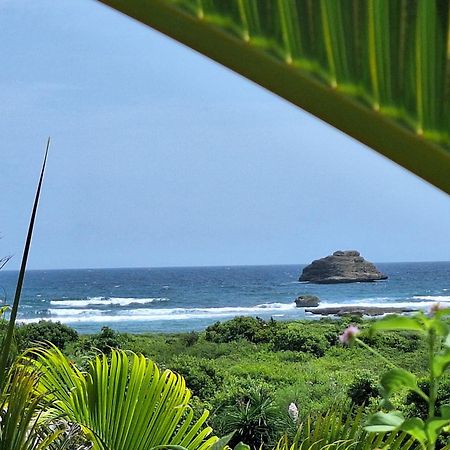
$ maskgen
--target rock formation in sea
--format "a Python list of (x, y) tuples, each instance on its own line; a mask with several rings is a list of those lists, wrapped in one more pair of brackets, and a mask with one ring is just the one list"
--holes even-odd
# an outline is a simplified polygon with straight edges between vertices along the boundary
[(319, 297), (313, 295), (309, 295), (305, 294), (306, 295), (301, 295), (296, 298), (295, 302), (297, 307), (315, 307), (319, 306), (320, 301)]
[(376, 268), (374, 264), (365, 260), (358, 251), (350, 250), (348, 251), (336, 251), (331, 255), (314, 261), (309, 265), (304, 268), (298, 281), (307, 281), (312, 283), (323, 284), (363, 282), (369, 282), (387, 279), (387, 276), (383, 274)]

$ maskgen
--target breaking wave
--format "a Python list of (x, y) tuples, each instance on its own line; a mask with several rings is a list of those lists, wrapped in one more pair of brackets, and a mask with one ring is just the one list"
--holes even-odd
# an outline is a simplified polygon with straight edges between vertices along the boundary
[(89, 297), (86, 299), (51, 300), (50, 304), (56, 306), (62, 306), (79, 307), (81, 308), (89, 306), (127, 306), (135, 304), (139, 304), (143, 305), (156, 302), (161, 302), (168, 301), (168, 298), (133, 298), (111, 297)]
[[(200, 308), (145, 308), (125, 310), (121, 310), (119, 314), (112, 314), (112, 311), (105, 311), (93, 309), (54, 308), (48, 309), (49, 317), (45, 317), (46, 320), (55, 320), (64, 323), (91, 322), (150, 321), (181, 320), (197, 319), (220, 318), (233, 317), (239, 315), (270, 315), (272, 312), (278, 315), (296, 308), (295, 303), (265, 303), (250, 307), (222, 307)], [(39, 318), (21, 319), (20, 322), (29, 323), (45, 319), (39, 316)]]

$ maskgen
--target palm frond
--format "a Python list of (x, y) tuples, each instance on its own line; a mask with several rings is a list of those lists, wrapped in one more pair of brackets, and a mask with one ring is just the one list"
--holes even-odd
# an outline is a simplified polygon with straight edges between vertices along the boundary
[(274, 450), (322, 450), (326, 449), (333, 450), (369, 450), (385, 448), (392, 450), (406, 450), (414, 448), (414, 440), (404, 433), (389, 433), (379, 434), (367, 433), (363, 428), (365, 419), (364, 414), (364, 407), (350, 408), (346, 405), (332, 407), (327, 413), (320, 415), (311, 415), (300, 425), (297, 433), (291, 443), (286, 436), (280, 440)]
[(444, 190), (450, 193), (450, 74), (449, 18), (450, 6), (448, 0), (368, 0), (364, 2), (356, 0), (98, 0), (170, 36), (232, 69), (331, 124)]
[(56, 420), (59, 413), (51, 407), (46, 395), (37, 393), (36, 389), (39, 381), (39, 373), (35, 370), (22, 364), (14, 364), (7, 374), (3, 390), (0, 396), (0, 450), (43, 450), (56, 441), (63, 431), (63, 427), (55, 427)]
[(44, 392), (51, 392), (57, 406), (67, 417), (70, 422), (78, 423), (96, 444), (96, 448), (112, 450), (148, 450), (161, 445), (180, 446), (190, 450), (207, 450), (219, 439), (212, 435), (212, 429), (205, 424), (208, 416), (207, 410), (198, 420), (194, 420), (194, 413), (189, 404), (191, 394), (181, 376), (167, 370), (161, 373), (155, 364), (140, 355), (113, 350), (109, 359), (104, 355), (98, 356), (90, 362), (87, 373), (81, 373), (55, 346), (48, 349), (36, 349), (30, 353), (36, 360), (37, 369), (41, 372), (40, 389)]

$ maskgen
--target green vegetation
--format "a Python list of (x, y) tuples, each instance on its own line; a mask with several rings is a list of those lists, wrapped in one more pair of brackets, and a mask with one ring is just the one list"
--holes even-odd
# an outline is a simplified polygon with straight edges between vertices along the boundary
[(67, 344), (78, 341), (79, 336), (76, 330), (58, 322), (54, 323), (47, 321), (40, 321), (37, 323), (33, 323), (17, 327), (15, 334), (17, 345), (20, 351), (24, 351), (39, 342), (49, 342), (51, 343), (60, 349), (64, 349)]
[[(378, 442), (375, 434), (363, 434), (363, 426), (369, 414), (376, 411), (383, 394), (380, 387), (381, 375), (388, 369), (385, 361), (371, 356), (367, 349), (356, 346), (343, 347), (338, 337), (350, 322), (357, 322), (361, 331), (358, 337), (365, 345), (370, 345), (396, 364), (414, 372), (419, 380), (424, 380), (427, 375), (427, 343), (425, 338), (413, 330), (386, 331), (381, 334), (372, 334), (371, 329), (372, 324), (383, 322), (362, 321), (355, 317), (341, 320), (300, 321), (288, 323), (249, 317), (238, 317), (232, 320), (215, 324), (198, 333), (128, 335), (105, 328), (96, 335), (80, 336), (80, 341), (68, 344), (65, 351), (70, 358), (82, 365), (86, 355), (90, 353), (91, 343), (102, 341), (104, 336), (115, 335), (114, 340), (109, 341), (112, 347), (139, 353), (182, 375), (194, 395), (193, 402), (195, 416), (199, 418), (204, 408), (211, 411), (209, 422), (217, 435), (222, 436), (234, 430), (231, 446), (243, 441), (253, 448), (276, 446), (281, 438), (291, 446), (300, 439), (322, 439), (317, 428), (310, 425), (309, 433), (316, 437), (305, 438), (307, 424), (323, 420), (345, 421), (359, 414), (361, 425), (352, 439), (361, 439), (368, 443), (383, 443), (384, 436)], [(412, 397), (407, 389), (400, 389), (391, 399), (392, 404), (407, 417), (424, 411), (423, 399), (419, 396)], [(437, 406), (450, 403), (450, 382), (444, 377), (437, 393)], [(294, 423), (288, 412), (290, 403), (297, 405), (299, 412), (298, 421)], [(407, 436), (394, 435), (409, 442)], [(330, 411), (334, 411), (334, 419), (329, 418)], [(302, 424), (302, 431), (298, 431), (298, 424)], [(410, 448), (403, 444), (400, 448)]]
[[(192, 407), (189, 420), (204, 423), (203, 429), (221, 436), (234, 432), (229, 442), (232, 447), (243, 441), (253, 449), (264, 448), (320, 449), (336, 440), (345, 441), (350, 448), (375, 449), (389, 439), (402, 443), (399, 448), (415, 448), (406, 433), (378, 435), (364, 431), (364, 424), (371, 412), (375, 412), (381, 399), (380, 376), (386, 369), (385, 361), (368, 357), (367, 350), (358, 346), (344, 347), (339, 341), (339, 336), (348, 323), (359, 319), (283, 322), (247, 317), (238, 317), (232, 320), (212, 325), (203, 332), (131, 335), (117, 332), (105, 326), (98, 334), (78, 336), (70, 327), (50, 322), (16, 326), (16, 334), (22, 342), (34, 342), (36, 330), (42, 330), (42, 339), (57, 341), (62, 352), (55, 347), (32, 350), (26, 354), (40, 378), (39, 391), (48, 393), (41, 398), (50, 405), (57, 400), (54, 415), (62, 414), (91, 432), (86, 439), (93, 441), (98, 434), (103, 439), (114, 439), (117, 432), (103, 427), (105, 423), (120, 423), (120, 419), (130, 419), (129, 414), (120, 415), (118, 411), (131, 401), (123, 397), (128, 388), (118, 381), (128, 379), (139, 365), (145, 370), (156, 371), (156, 366), (143, 357), (156, 361), (181, 387), (184, 381), (174, 373), (182, 375), (193, 395), (192, 400), (187, 390), (183, 394)], [(358, 338), (397, 363), (414, 371), (419, 380), (425, 380), (427, 367), (425, 339), (413, 331), (391, 331), (378, 335), (370, 334), (371, 321), (359, 321), (360, 334)], [(427, 409), (422, 397), (401, 390), (390, 400), (406, 416), (425, 414)], [(450, 383), (444, 380), (437, 392), (437, 403), (440, 407), (450, 401)], [(115, 407), (109, 416), (109, 408), (104, 410), (105, 418), (100, 420), (89, 406), (103, 401)], [(295, 421), (288, 411), (292, 403), (298, 408), (298, 417)], [(111, 449), (124, 448), (111, 441)], [(70, 430), (63, 426), (60, 433), (67, 435)], [(133, 352), (127, 358), (123, 350)], [(205, 410), (211, 411), (208, 418)]]
[[(155, 364), (142, 356), (111, 349), (111, 344), (116, 345), (122, 338), (112, 330), (106, 328), (90, 343), (95, 345), (94, 351), (101, 353), (85, 362), (86, 370), (82, 371), (58, 349), (78, 340), (77, 332), (63, 325), (45, 322), (16, 328), (16, 322), (46, 162), (50, 140), (47, 147), (36, 193), (9, 320), (2, 319), (9, 307), (1, 306), (0, 314), (0, 450), (147, 450), (161, 448), (200, 450), (210, 449), (219, 441), (206, 422), (209, 414), (206, 410), (196, 416), (190, 402), (191, 394), (181, 376), (168, 370), (161, 372)], [(21, 354), (17, 355), (17, 343), (19, 347), (34, 346)], [(99, 346), (107, 350), (110, 357), (100, 352)], [(37, 344), (36, 339), (46, 340)], [(220, 449), (225, 444), (218, 444)]]

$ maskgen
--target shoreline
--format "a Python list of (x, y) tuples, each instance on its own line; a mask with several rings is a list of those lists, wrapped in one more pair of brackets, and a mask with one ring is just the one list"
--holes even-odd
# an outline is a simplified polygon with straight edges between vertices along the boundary
[(388, 314), (400, 314), (416, 312), (421, 310), (417, 308), (388, 306), (384, 307), (380, 306), (348, 306), (323, 307), (305, 308), (305, 313), (307, 313), (318, 316), (336, 316), (340, 317), (350, 315), (357, 315), (366, 316), (371, 318), (381, 316)]

